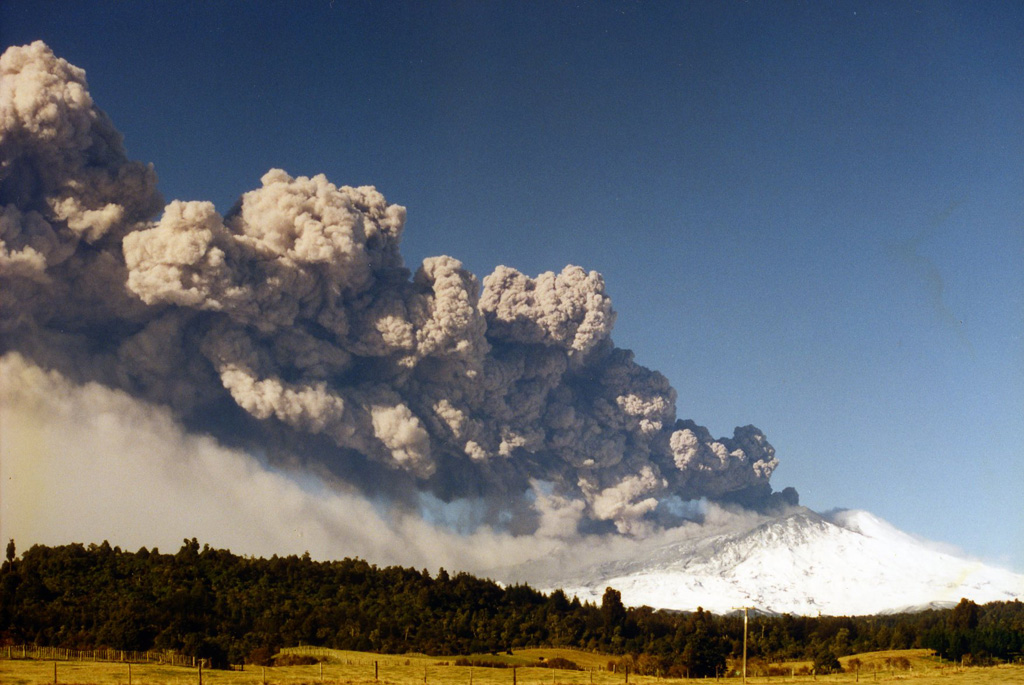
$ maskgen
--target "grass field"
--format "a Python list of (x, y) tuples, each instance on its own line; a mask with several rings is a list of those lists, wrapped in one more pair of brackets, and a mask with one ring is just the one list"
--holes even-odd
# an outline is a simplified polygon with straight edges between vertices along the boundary
[[(887, 673), (891, 676), (895, 672), (903, 671), (903, 675), (950, 671), (954, 668), (949, 662), (944, 663), (928, 649), (912, 649), (871, 652), (843, 657), (839, 660), (845, 672), (856, 675), (852, 663), (855, 659), (860, 662), (860, 672), (862, 677), (871, 678), (874, 673)], [(786, 673), (806, 671), (810, 673), (812, 661), (791, 661), (772, 665)], [(909, 668), (893, 667), (893, 660), (905, 659)], [(755, 661), (747, 673), (755, 673), (760, 665)], [(737, 668), (738, 664), (729, 663)]]
[[(291, 685), (325, 683), (349, 683), (363, 685), (514, 685), (544, 685), (626, 685), (626, 674), (603, 671), (611, 656), (565, 649), (517, 649), (514, 654), (478, 655), (469, 657), (515, 665), (516, 669), (454, 666), (455, 657), (431, 657), (423, 655), (376, 655), (367, 653), (299, 648), (285, 652), (302, 653), (316, 652), (322, 663), (317, 665), (278, 667), (248, 667), (243, 671), (203, 670), (202, 685)], [(910, 681), (915, 685), (969, 685), (1024, 684), (1024, 665), (958, 669), (940, 662), (923, 650), (894, 651), (855, 655), (862, 663), (859, 674), (851, 672), (824, 677), (807, 675), (764, 677), (748, 677), (748, 683), (762, 685), (785, 682), (808, 683), (886, 683)], [(120, 663), (104, 663), (19, 660), (0, 660), (0, 682), (4, 685), (48, 685), (56, 682), (60, 685), (129, 685), (129, 665)], [(199, 685), (198, 669), (134, 663), (131, 667), (131, 685)], [(572, 671), (543, 668), (529, 665), (555, 657), (566, 658), (591, 671)], [(628, 682), (632, 685), (653, 685), (686, 682), (631, 674)], [(886, 666), (886, 659), (904, 657), (910, 662), (911, 670), (896, 670)], [(793, 662), (782, 667), (798, 672), (805, 662)], [(842, 658), (844, 668), (855, 657)], [(740, 683), (740, 678), (730, 678), (729, 682)]]

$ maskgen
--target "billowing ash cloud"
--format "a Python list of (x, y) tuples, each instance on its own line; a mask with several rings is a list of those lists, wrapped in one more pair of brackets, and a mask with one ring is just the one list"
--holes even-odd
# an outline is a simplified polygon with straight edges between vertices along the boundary
[(8, 49), (0, 59), (0, 330), (3, 353), (16, 353), (79, 383), (96, 382), (168, 409), (193, 431), (213, 434), (223, 444), (293, 461), (412, 511), (429, 495), (439, 501), (475, 501), (485, 523), (503, 522), (511, 532), (552, 531), (561, 535), (608, 530), (640, 535), (672, 518), (665, 502), (705, 498), (761, 508), (796, 494), (773, 495), (768, 480), (778, 461), (764, 435), (751, 425), (719, 440), (691, 421), (676, 420), (674, 391), (662, 375), (635, 363), (632, 352), (614, 347), (610, 335), (616, 318), (601, 275), (575, 266), (533, 277), (502, 265), (481, 281), (452, 256), (429, 257), (412, 273), (398, 251), (407, 212), (371, 187), (335, 186), (323, 176), (294, 178), (275, 168), (224, 217), (208, 202), (162, 201), (153, 168), (128, 159), (119, 134), (89, 96), (84, 73), (39, 43)]

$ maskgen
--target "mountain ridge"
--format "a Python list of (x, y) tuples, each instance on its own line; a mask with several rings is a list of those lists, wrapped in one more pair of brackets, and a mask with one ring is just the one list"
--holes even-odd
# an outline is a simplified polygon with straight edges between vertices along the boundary
[(859, 510), (836, 510), (822, 514), (802, 507), (743, 529), (663, 544), (640, 558), (608, 561), (589, 567), (573, 577), (562, 578), (552, 585), (584, 600), (599, 601), (605, 587), (619, 589), (626, 604), (678, 610), (695, 610), (698, 606), (716, 613), (727, 613), (738, 607), (749, 606), (773, 613), (845, 615), (868, 615), (949, 606), (964, 597), (980, 603), (1024, 599), (1024, 576), (949, 552), (901, 531), (868, 512)]

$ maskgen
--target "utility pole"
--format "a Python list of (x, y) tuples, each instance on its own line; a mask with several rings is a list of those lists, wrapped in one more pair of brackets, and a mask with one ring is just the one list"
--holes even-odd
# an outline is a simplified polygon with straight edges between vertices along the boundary
[(737, 610), (742, 608), (744, 615), (743, 647), (742, 678), (743, 685), (746, 685), (747, 681), (747, 644), (748, 622), (748, 609), (751, 607), (744, 606), (735, 608)]
[(743, 650), (743, 683), (746, 685), (747, 671), (747, 645), (748, 613), (748, 609), (745, 605), (744, 609), (744, 627)]

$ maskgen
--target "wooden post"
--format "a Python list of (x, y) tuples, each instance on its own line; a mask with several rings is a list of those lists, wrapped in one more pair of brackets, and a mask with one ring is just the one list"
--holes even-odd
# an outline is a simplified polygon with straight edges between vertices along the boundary
[(54, 685), (57, 685), (58, 681), (57, 674), (57, 663), (58, 662), (54, 661)]
[(202, 685), (202, 676), (203, 660), (201, 659), (199, 660), (198, 673), (198, 685)]
[(266, 668), (262, 666), (262, 679), (263, 685), (266, 685)]
[(471, 665), (469, 675), (469, 685), (473, 685), (473, 669)]
[(513, 665), (513, 685), (517, 685), (517, 673), (516, 675), (517, 667)]
[(322, 683), (323, 680), (323, 664), (322, 660), (319, 664), (319, 678)]
[(428, 666), (424, 665), (424, 674), (423, 681), (425, 685), (427, 682), (427, 667)]
[(629, 668), (628, 663), (625, 667), (625, 684), (628, 685), (629, 681)]
[(374, 680), (377, 681), (379, 677), (379, 668), (378, 661), (374, 660)]

